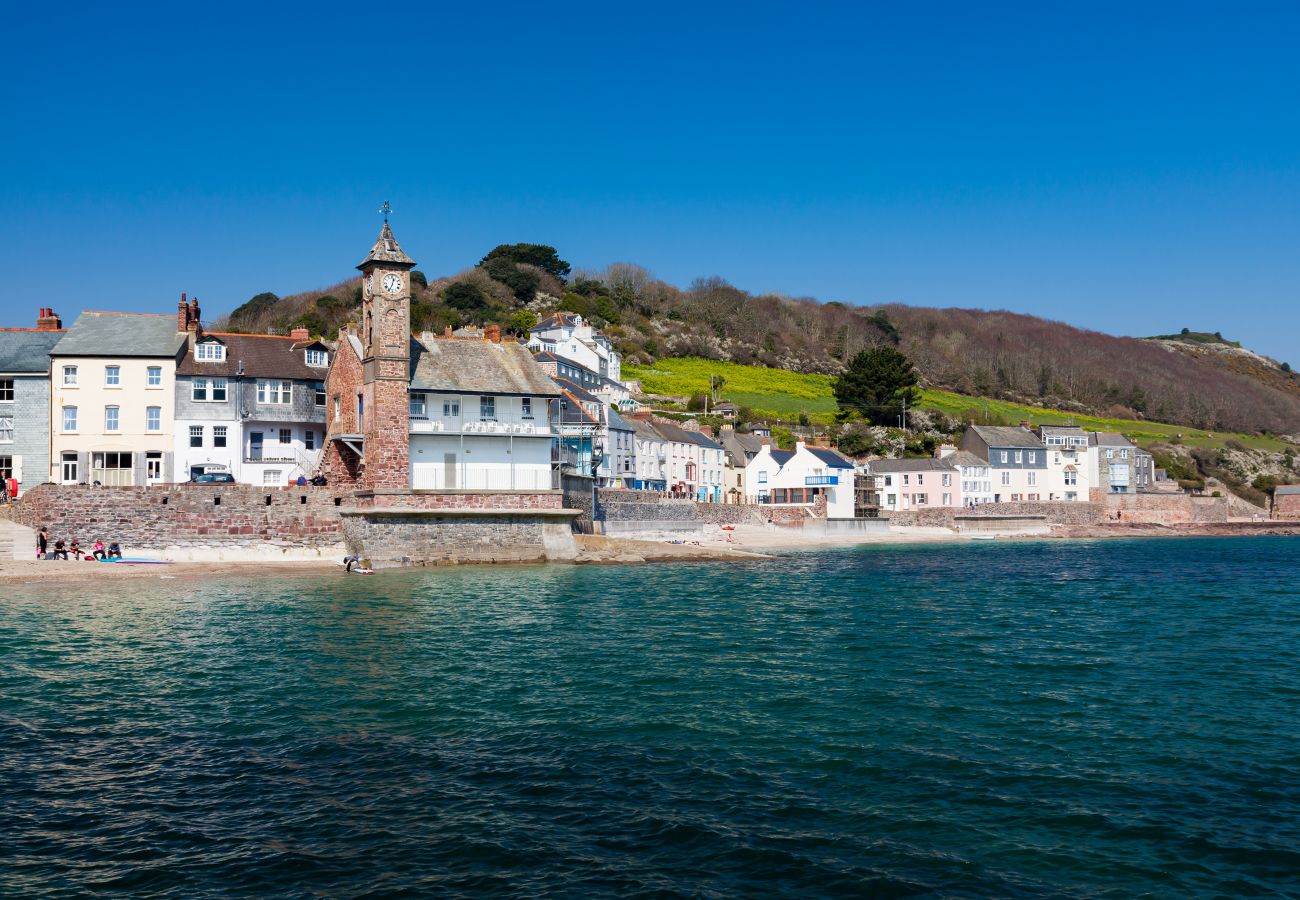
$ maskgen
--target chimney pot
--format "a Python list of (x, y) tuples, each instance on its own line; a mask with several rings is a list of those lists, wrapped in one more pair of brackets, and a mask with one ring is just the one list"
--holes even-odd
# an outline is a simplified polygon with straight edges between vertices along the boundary
[(298, 341), (304, 341), (310, 339), (310, 332), (305, 326), (299, 326), (292, 329), (290, 333), (291, 338)]
[(501, 329), (499, 325), (495, 324), (490, 324), (484, 330), (484, 337), (491, 342), (501, 344)]

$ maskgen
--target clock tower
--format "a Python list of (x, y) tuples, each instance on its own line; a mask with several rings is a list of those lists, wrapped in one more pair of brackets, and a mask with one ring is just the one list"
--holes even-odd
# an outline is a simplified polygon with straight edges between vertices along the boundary
[(409, 390), (411, 347), (410, 314), (410, 272), (416, 264), (399, 247), (386, 218), (378, 239), (358, 268), (362, 274), (362, 384), (357, 403), (360, 430), (364, 436), (365, 487), (378, 490), (407, 489), (409, 485)]

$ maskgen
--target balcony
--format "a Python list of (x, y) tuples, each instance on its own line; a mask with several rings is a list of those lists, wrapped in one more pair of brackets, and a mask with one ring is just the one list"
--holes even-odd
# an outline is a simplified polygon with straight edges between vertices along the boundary
[(811, 475), (805, 477), (805, 486), (817, 486), (838, 485), (838, 475)]
[(513, 435), (536, 436), (550, 436), (552, 432), (548, 424), (529, 422), (500, 422), (493, 420), (447, 421), (411, 418), (409, 430), (411, 434), (485, 434), (505, 436)]

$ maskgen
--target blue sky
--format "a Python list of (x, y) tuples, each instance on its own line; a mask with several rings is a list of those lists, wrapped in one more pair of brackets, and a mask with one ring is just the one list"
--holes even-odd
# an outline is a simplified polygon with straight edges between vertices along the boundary
[(867, 304), (881, 302), (1014, 309), (1123, 335), (1191, 328), (1220, 330), (1262, 351), (1300, 364), (1295, 311), (1300, 282), (1300, 7), (1284, 4), (560, 4), (289, 5), (26, 5), (6, 12), (13, 39), (0, 60), (6, 114), (0, 141), (0, 263), (10, 276), (0, 296), (0, 325), (31, 324), (38, 307), (171, 311), (181, 290), (199, 296), (209, 319), (263, 290), (286, 294), (347, 278), (377, 232), (379, 202), (392, 200), (397, 238), (431, 276), (461, 270), (499, 242), (548, 242), (580, 268), (633, 260), (676, 285), (716, 274), (743, 288)]

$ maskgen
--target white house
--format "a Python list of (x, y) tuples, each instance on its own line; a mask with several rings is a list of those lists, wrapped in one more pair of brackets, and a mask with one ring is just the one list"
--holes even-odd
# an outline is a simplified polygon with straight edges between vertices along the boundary
[[(520, 344), (501, 342), (499, 329), (489, 328), (485, 339), (446, 337), (425, 333), (411, 343), (411, 373), (409, 385), (410, 487), (417, 489), (500, 490), (552, 490), (552, 433), (546, 404), (561, 393)], [(360, 341), (357, 345), (353, 349), (361, 356)]]
[(1039, 426), (1038, 433), (1045, 448), (1047, 457), (1046, 488), (1046, 500), (1087, 502), (1090, 495), (1090, 488), (1094, 482), (1089, 450), (1089, 438), (1087, 433), (1077, 426), (1045, 426)]
[(855, 480), (853, 463), (830, 448), (810, 447), (801, 441), (797, 443), (795, 451), (774, 450), (767, 442), (747, 465), (744, 480), (749, 501), (763, 504), (812, 507), (825, 494), (828, 519), (850, 519), (854, 517)]
[(669, 461), (670, 442), (655, 427), (648, 419), (634, 418), (630, 423), (634, 433), (636, 476), (634, 486), (637, 490), (667, 492), (670, 474)]
[(941, 454), (941, 458), (955, 467), (959, 475), (961, 491), (961, 505), (968, 507), (973, 507), (994, 501), (992, 471), (987, 461), (981, 459), (968, 451), (952, 448), (947, 452)]
[(559, 312), (547, 317), (532, 328), (527, 346), (532, 352), (547, 352), (571, 361), (615, 382), (621, 381), (621, 358), (606, 336), (592, 326), (576, 313)]

